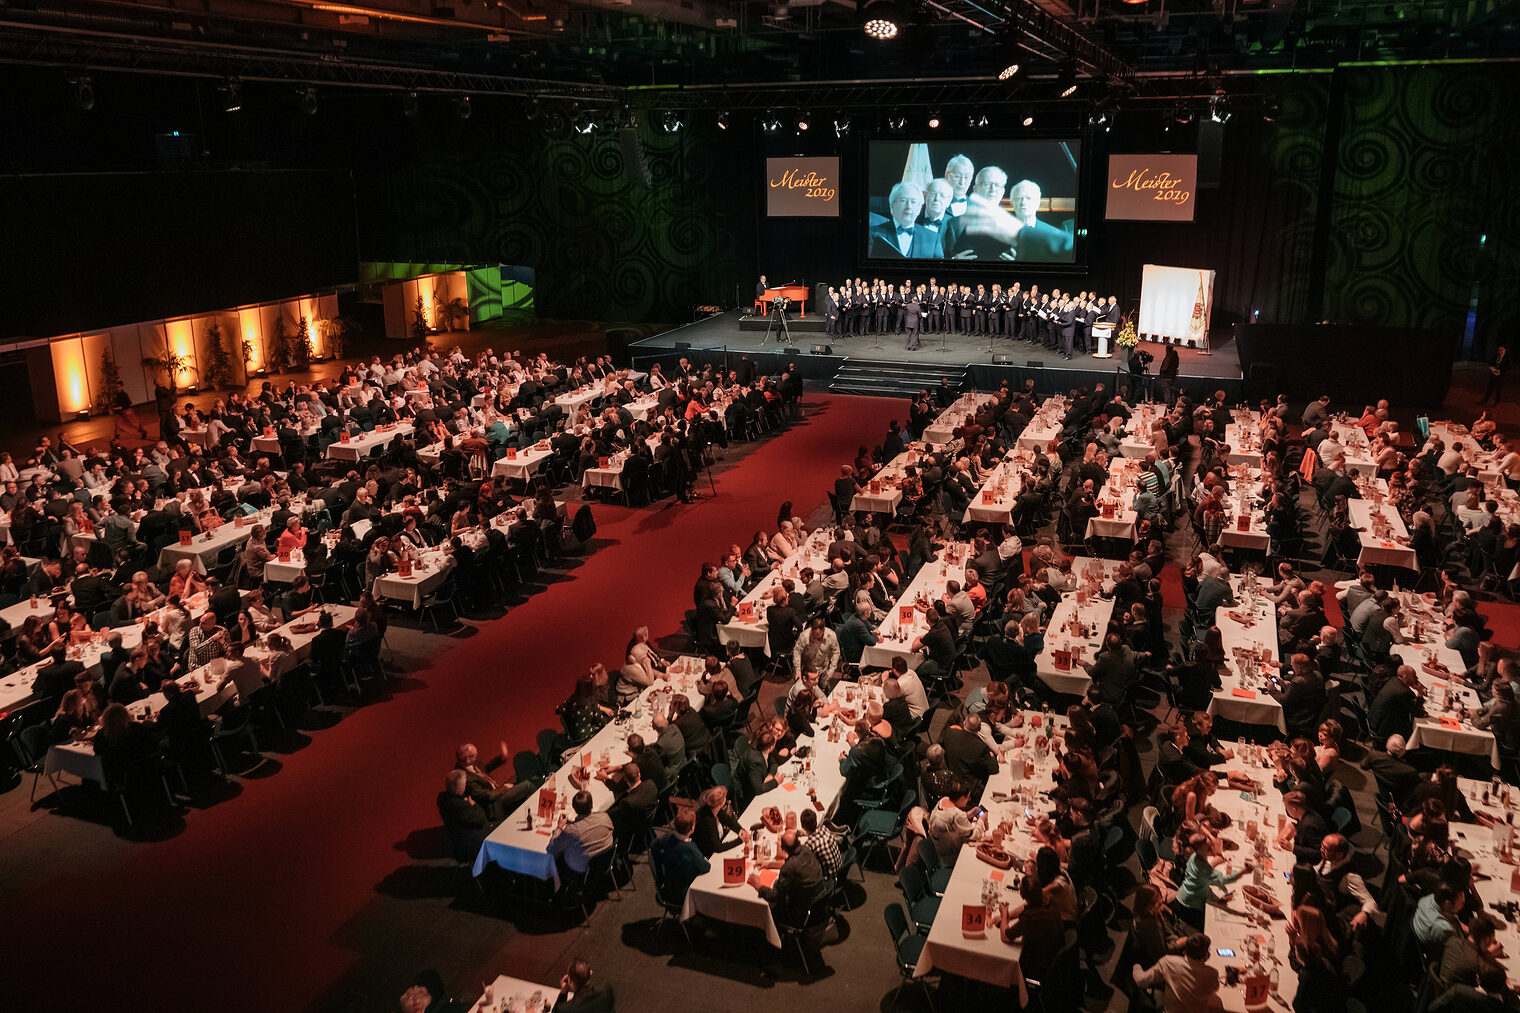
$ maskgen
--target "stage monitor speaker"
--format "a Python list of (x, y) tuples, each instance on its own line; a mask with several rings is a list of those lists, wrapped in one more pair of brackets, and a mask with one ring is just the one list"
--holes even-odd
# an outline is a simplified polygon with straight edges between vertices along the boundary
[(1220, 178), (1224, 124), (1218, 123), (1210, 119), (1205, 119), (1198, 125), (1197, 155), (1197, 184), (1199, 188), (1217, 189), (1220, 184)]
[(1008, 354), (994, 354), (992, 361), (996, 364), (1011, 364), (1012, 360)]
[(674, 346), (677, 351), (689, 351), (692, 343), (688, 342), (677, 341)]
[(625, 127), (616, 132), (621, 151), (625, 175), (632, 185), (648, 187), (652, 184), (652, 177), (647, 159), (635, 128)]
[(1042, 360), (1026, 360), (1026, 368), (1043, 368), (1045, 364)]
[(833, 355), (832, 346), (827, 344), (813, 344), (811, 347), (811, 354), (818, 355)]

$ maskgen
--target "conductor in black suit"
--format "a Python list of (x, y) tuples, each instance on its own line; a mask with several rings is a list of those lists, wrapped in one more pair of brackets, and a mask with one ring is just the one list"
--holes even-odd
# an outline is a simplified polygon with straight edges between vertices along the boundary
[(917, 350), (920, 346), (920, 327), (925, 315), (920, 302), (924, 294), (920, 292), (911, 292), (907, 294), (903, 309), (903, 321), (905, 336), (905, 350)]
[(825, 301), (826, 334), (831, 337), (837, 337), (839, 332), (840, 311), (839, 298), (838, 294), (834, 288), (830, 286)]
[(1490, 403), (1496, 405), (1500, 402), (1503, 379), (1505, 374), (1509, 371), (1511, 363), (1505, 346), (1499, 346), (1494, 357), (1489, 364), (1489, 375), (1487, 385), (1480, 405)]
[(915, 183), (901, 182), (893, 187), (889, 195), (890, 220), (873, 227), (870, 231), (868, 254), (870, 258), (893, 259), (937, 259), (941, 257), (941, 238), (939, 233), (917, 222), (923, 203), (922, 191)]

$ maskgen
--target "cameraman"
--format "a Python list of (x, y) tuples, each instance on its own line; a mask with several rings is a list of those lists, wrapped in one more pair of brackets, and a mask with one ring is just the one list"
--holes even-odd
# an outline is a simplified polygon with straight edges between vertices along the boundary
[(1148, 371), (1154, 359), (1153, 353), (1142, 349), (1137, 344), (1131, 348), (1128, 363), (1128, 367), (1131, 377), (1128, 393), (1132, 403), (1152, 400), (1152, 378)]

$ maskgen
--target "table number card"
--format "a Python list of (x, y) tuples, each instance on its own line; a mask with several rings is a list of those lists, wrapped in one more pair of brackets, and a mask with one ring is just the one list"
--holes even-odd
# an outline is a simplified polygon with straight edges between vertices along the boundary
[(1243, 514), (1237, 518), (1236, 524), (1238, 532), (1249, 532), (1251, 524), (1251, 519), (1249, 515)]
[(876, 479), (872, 479), (869, 483), (869, 490), (872, 495), (880, 495), (882, 486), (880, 481)]
[(341, 430), (339, 438), (340, 442), (346, 444), (350, 442), (351, 438), (349, 432), (346, 430)]
[(995, 503), (995, 495), (990, 491), (983, 491), (981, 495), (981, 501), (983, 505), (991, 505)]
[(411, 576), (413, 571), (413, 561), (409, 559), (403, 559), (398, 562), (397, 571), (399, 576), (405, 578)]
[(986, 910), (984, 904), (964, 904), (963, 908), (961, 929), (964, 936), (970, 938), (981, 938), (986, 936)]
[(899, 606), (899, 624), (905, 626), (914, 624), (915, 619), (915, 610), (913, 606)]
[(745, 879), (746, 861), (744, 857), (725, 857), (723, 861), (723, 881), (725, 885), (735, 885), (743, 883)]
[(516, 460), (517, 456), (517, 452), (516, 448), (509, 447), (506, 448), (505, 457), (508, 460)]
[(1057, 669), (1064, 670), (1070, 669), (1072, 661), (1072, 656), (1070, 651), (1065, 649), (1057, 649), (1053, 651), (1053, 658), (1054, 664)]
[(179, 544), (183, 546), (187, 546), (191, 545), (193, 535), (191, 531), (181, 529), (179, 532)]
[(753, 621), (755, 617), (754, 602), (742, 601), (736, 605), (736, 618), (741, 621)]
[(610, 466), (610, 457), (606, 456), (598, 456), (598, 468), (604, 470), (608, 469)]

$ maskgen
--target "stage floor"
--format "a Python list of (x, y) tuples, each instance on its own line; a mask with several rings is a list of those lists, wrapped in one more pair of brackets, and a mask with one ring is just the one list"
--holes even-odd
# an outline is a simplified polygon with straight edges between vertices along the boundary
[[(1058, 353), (1027, 342), (1003, 338), (987, 339), (954, 334), (923, 336), (920, 350), (907, 351), (902, 336), (882, 334), (829, 339), (821, 331), (792, 329), (792, 348), (807, 355), (815, 344), (831, 346), (831, 355), (855, 361), (912, 362), (935, 366), (997, 363), (996, 355), (1007, 355), (1009, 365), (1024, 366), (1030, 363), (1070, 371), (1110, 373), (1116, 369), (1127, 371), (1127, 358), (1117, 355), (1105, 359), (1076, 354), (1069, 363)], [(763, 317), (756, 321), (735, 310), (678, 327), (634, 343), (630, 348), (645, 354), (672, 349), (679, 343), (689, 343), (691, 349), (737, 353), (774, 353), (788, 350), (773, 338), (767, 342)], [(1243, 378), (1231, 334), (1225, 332), (1225, 341), (1210, 354), (1179, 346), (1179, 375), (1200, 380), (1210, 378), (1237, 383)], [(1164, 349), (1162, 345), (1146, 342), (1141, 344), (1157, 356), (1151, 372), (1158, 366)]]

